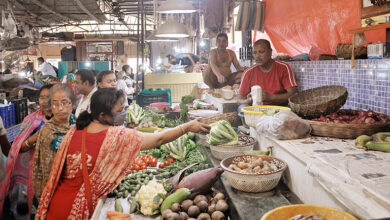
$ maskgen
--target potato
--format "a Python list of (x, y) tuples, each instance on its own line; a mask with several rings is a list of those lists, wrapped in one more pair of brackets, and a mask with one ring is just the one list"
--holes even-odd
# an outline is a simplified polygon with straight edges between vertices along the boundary
[(225, 195), (224, 194), (219, 192), (220, 193), (217, 193), (214, 197), (214, 199), (217, 203), (219, 200), (223, 200), (225, 197)]
[(194, 205), (193, 204), (190, 208), (189, 206), (188, 212), (187, 212), (190, 217), (197, 217), (199, 215), (200, 211), (198, 207)]
[(179, 203), (175, 203), (171, 206), (171, 210), (174, 212), (179, 212), (180, 210), (180, 204)]
[(162, 214), (163, 219), (168, 219), (168, 215), (173, 212), (172, 211), (171, 209), (166, 209)]
[(211, 218), (209, 214), (205, 213), (201, 213), (197, 218), (197, 220), (211, 220)]
[(187, 213), (185, 212), (181, 212), (179, 213), (180, 219), (187, 220), (189, 217)]
[(194, 204), (196, 204), (200, 202), (200, 201), (204, 201), (208, 202), (207, 197), (204, 195), (197, 195), (194, 200)]
[(228, 206), (227, 202), (224, 200), (219, 200), (216, 204), (216, 210), (219, 211), (223, 212), (227, 211), (229, 207)]
[(213, 212), (211, 216), (212, 220), (221, 220), (225, 218), (224, 213), (220, 211), (217, 211)]
[(207, 211), (208, 207), (208, 203), (207, 202), (202, 200), (203, 201), (201, 201), (196, 204), (200, 210), (200, 211), (204, 212), (202, 211)]
[(216, 211), (216, 207), (214, 206), (216, 206), (213, 202), (208, 208), (208, 212), (210, 215), (214, 212)]
[(193, 205), (193, 201), (191, 200), (185, 200), (181, 203), (181, 207), (183, 211), (187, 212), (189, 208), (189, 207)]

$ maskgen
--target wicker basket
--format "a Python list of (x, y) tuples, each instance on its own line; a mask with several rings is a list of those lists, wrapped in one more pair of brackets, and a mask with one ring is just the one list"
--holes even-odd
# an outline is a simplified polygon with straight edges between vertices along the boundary
[(199, 133), (198, 135), (199, 139), (203, 146), (207, 147), (209, 148), (210, 146), (208, 142), (207, 141), (207, 137), (206, 135), (208, 134), (203, 133)]
[(320, 216), (324, 219), (331, 220), (359, 220), (351, 215), (343, 211), (323, 206), (316, 205), (302, 204), (296, 205), (291, 205), (279, 207), (268, 212), (264, 215), (262, 217), (260, 220), (272, 220), (289, 219), (295, 216), (300, 215), (316, 215)]
[(318, 136), (338, 138), (343, 139), (354, 139), (363, 134), (367, 135), (371, 135), (378, 132), (383, 131), (389, 130), (390, 126), (390, 122), (383, 124), (338, 124), (322, 122), (307, 120), (310, 124), (312, 128), (311, 134)]
[(218, 115), (207, 118), (203, 118), (199, 120), (203, 123), (210, 124), (221, 120), (225, 120), (230, 122), (230, 124), (234, 124), (236, 122), (237, 118), (237, 113), (235, 112), (232, 112), (228, 113), (218, 114)]
[[(225, 174), (228, 180), (232, 187), (238, 190), (246, 192), (262, 192), (269, 191), (276, 187), (284, 171), (287, 167), (286, 163), (279, 159), (270, 156), (258, 155), (240, 155), (242, 156), (237, 156), (224, 159), (221, 163), (221, 167), (225, 170)], [(264, 160), (271, 161), (276, 160), (280, 169), (276, 171), (262, 174), (246, 174), (235, 171), (228, 168), (230, 164), (234, 161), (240, 161), (249, 157), (260, 157)]]
[(314, 89), (305, 90), (294, 95), (289, 98), (289, 103), (292, 111), (304, 118), (313, 119), (311, 118), (316, 118), (322, 115), (326, 115), (335, 112), (342, 107), (345, 103), (347, 99), (348, 95), (347, 88), (340, 86), (321, 86), (323, 87), (312, 88)]
[(245, 154), (242, 152), (253, 150), (254, 147), (256, 143), (256, 139), (252, 137), (243, 135), (239, 135), (239, 143), (236, 145), (210, 145), (210, 149), (212, 154), (216, 159), (221, 160), (230, 157), (242, 155)]
[(279, 106), (275, 106), (261, 105), (259, 106), (251, 106), (245, 107), (241, 110), (244, 114), (245, 122), (248, 126), (253, 127), (255, 128), (258, 120), (264, 115), (264, 112), (262, 111), (274, 109), (277, 110), (290, 110), (290, 108)]

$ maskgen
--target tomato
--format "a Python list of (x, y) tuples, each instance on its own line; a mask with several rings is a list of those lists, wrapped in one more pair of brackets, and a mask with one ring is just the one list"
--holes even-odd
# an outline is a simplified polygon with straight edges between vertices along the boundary
[(170, 157), (166, 159), (171, 163), (173, 163), (174, 162), (174, 158)]
[(157, 159), (153, 157), (151, 157), (149, 163), (150, 166), (155, 167), (156, 167), (157, 163)]
[(166, 166), (170, 165), (170, 161), (168, 159), (164, 161), (164, 166)]
[(141, 167), (141, 170), (147, 169), (147, 165), (145, 164), (144, 163)]
[(163, 163), (159, 164), (158, 168), (159, 167), (160, 168), (164, 168), (165, 166)]
[(135, 163), (136, 165), (141, 166), (145, 164), (145, 162), (143, 160), (139, 159), (140, 160), (136, 160)]
[(135, 171), (139, 171), (141, 168), (139, 165), (135, 164), (134, 164), (133, 168)]

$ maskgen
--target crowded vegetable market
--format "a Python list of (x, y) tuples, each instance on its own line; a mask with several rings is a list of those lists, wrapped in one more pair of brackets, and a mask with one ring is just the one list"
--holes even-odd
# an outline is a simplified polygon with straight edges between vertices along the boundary
[(390, 220), (390, 60), (390, 0), (154, 0), (0, 0), (0, 219), (11, 220), (49, 219), (136, 220)]

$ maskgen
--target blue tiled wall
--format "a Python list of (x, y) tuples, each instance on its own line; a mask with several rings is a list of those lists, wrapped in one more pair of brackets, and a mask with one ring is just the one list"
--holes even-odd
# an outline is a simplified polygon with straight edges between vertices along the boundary
[(378, 59), (374, 60), (356, 60), (356, 67), (351, 69), (351, 60), (319, 61), (305, 61), (289, 62), (289, 63), (293, 70), (300, 90), (304, 90), (325, 85), (341, 85), (347, 87), (349, 95), (346, 103), (342, 108), (372, 110), (390, 115), (390, 60), (383, 60)]

